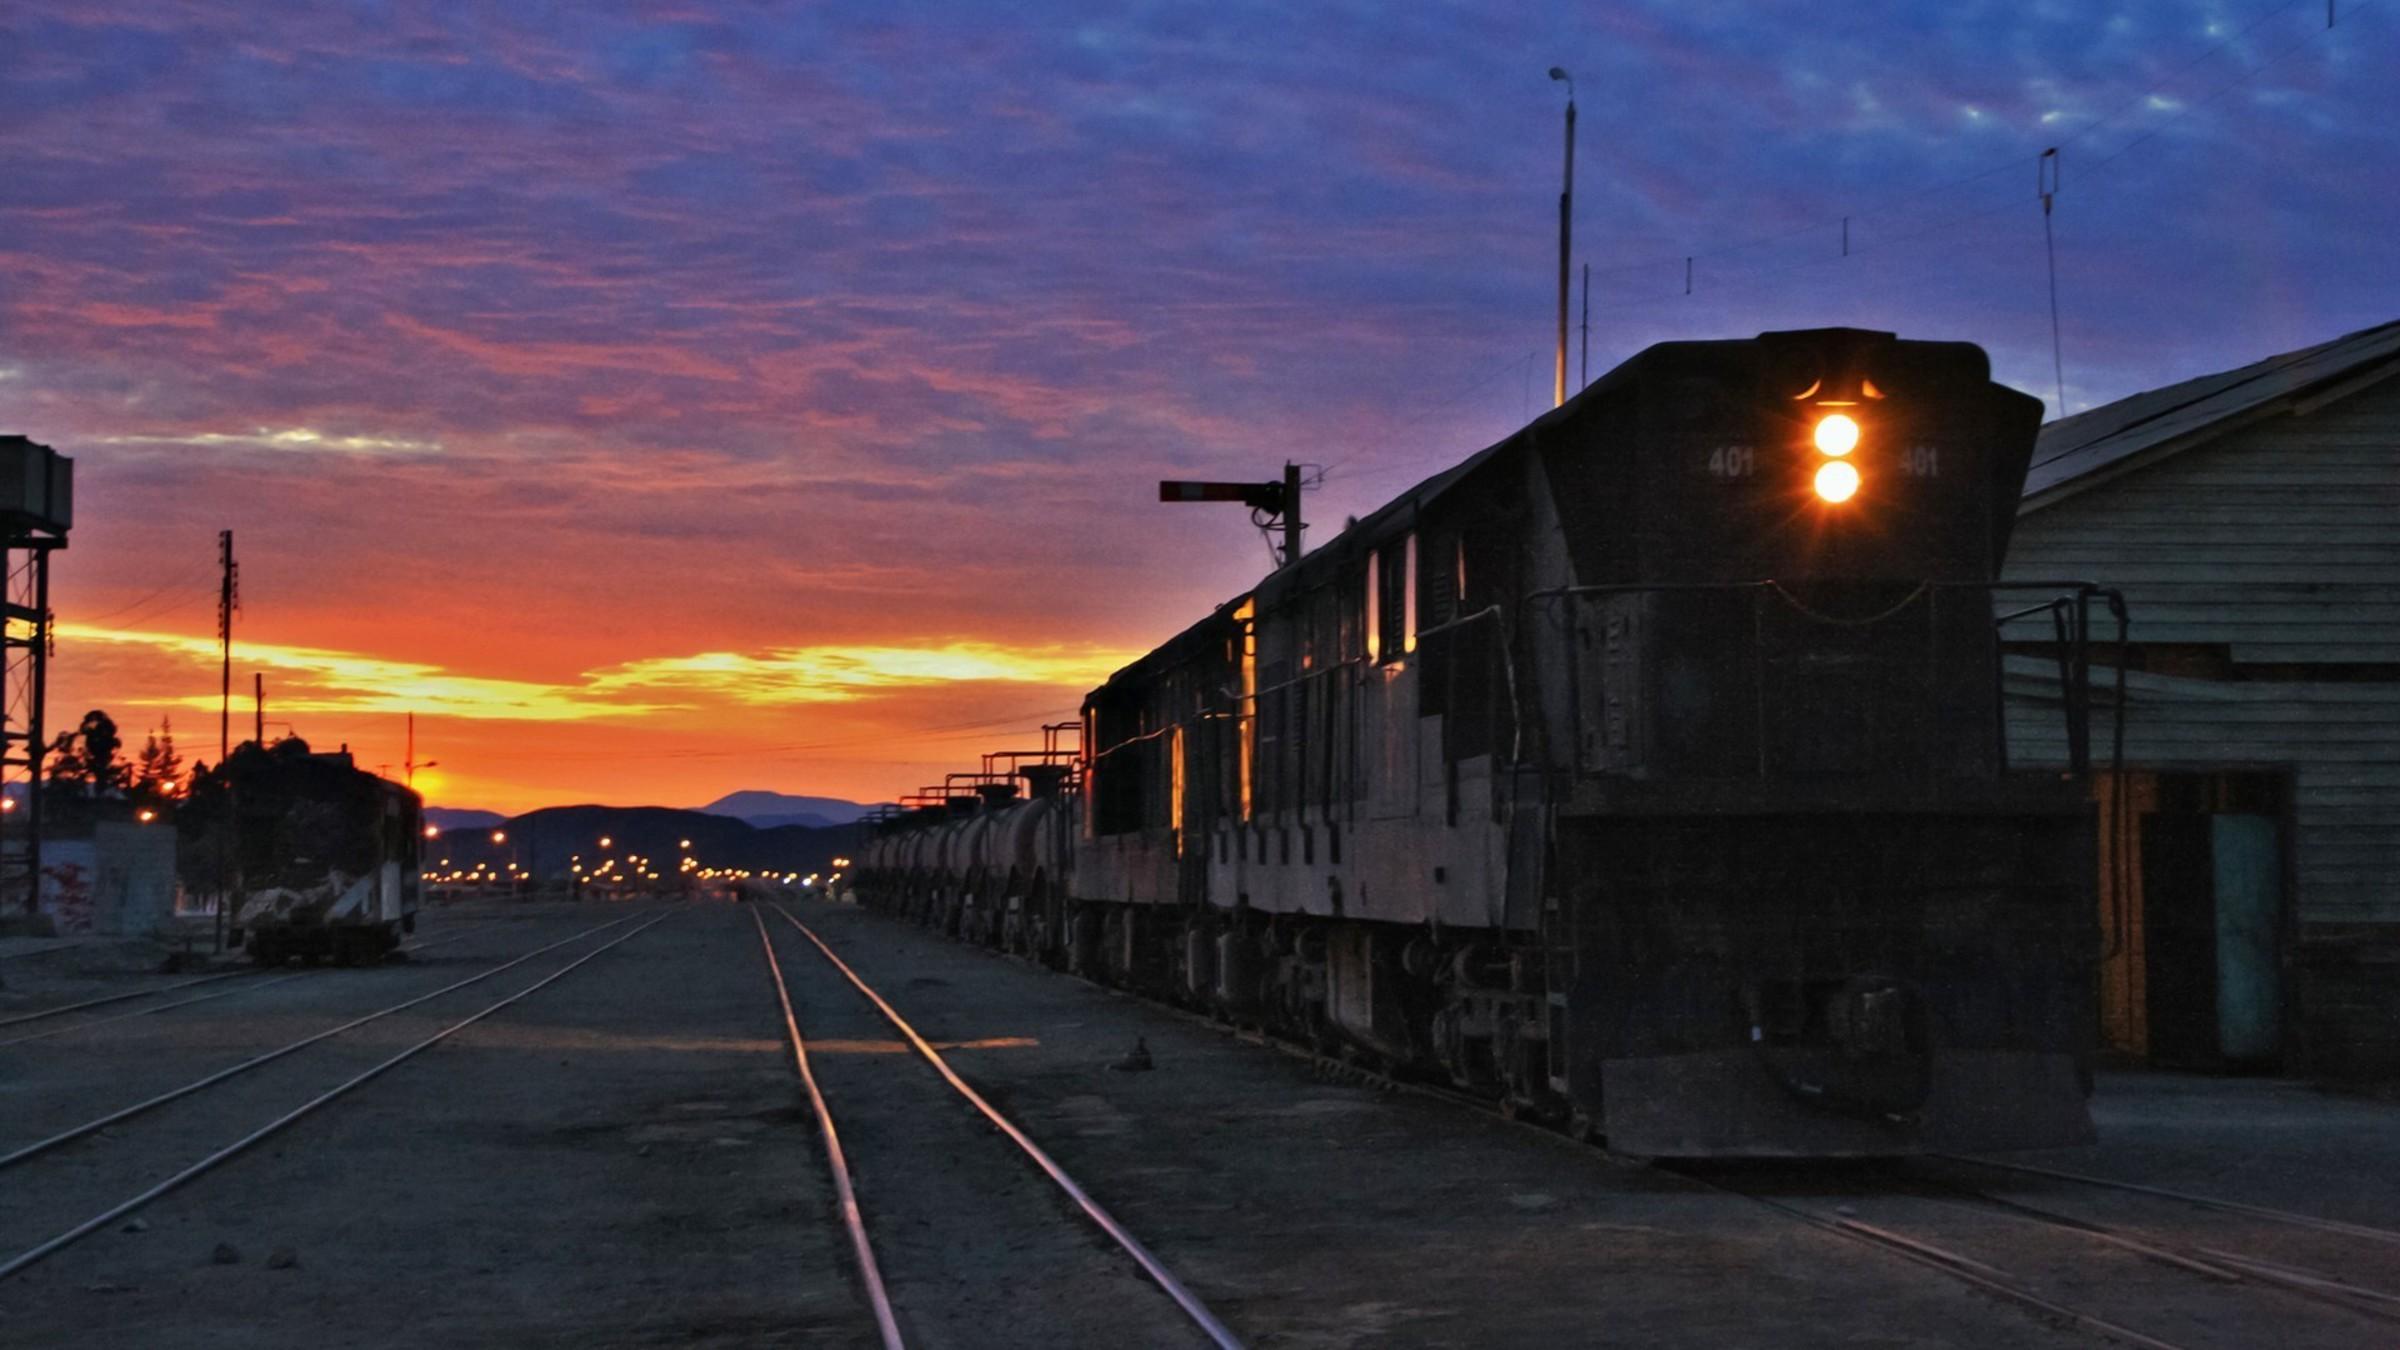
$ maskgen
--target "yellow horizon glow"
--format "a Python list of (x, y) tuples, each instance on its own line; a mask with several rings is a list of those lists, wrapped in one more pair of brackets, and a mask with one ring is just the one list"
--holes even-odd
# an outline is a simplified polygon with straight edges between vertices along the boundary
[[(573, 684), (456, 674), (437, 665), (321, 648), (236, 641), (231, 651), (238, 664), (304, 678), (276, 689), (275, 707), (282, 712), (414, 714), (472, 719), (571, 722), (699, 710), (698, 698), (754, 705), (851, 702), (890, 692), (965, 683), (1001, 683), (1091, 688), (1139, 654), (1093, 647), (1016, 647), (959, 639), (936, 646), (832, 645), (769, 648), (759, 653), (712, 651), (683, 656), (648, 657), (582, 672)], [(208, 666), (221, 659), (214, 637), (61, 623), (53, 627), (60, 640), (145, 648)], [(221, 695), (213, 690), (147, 701), (165, 706), (214, 709)]]

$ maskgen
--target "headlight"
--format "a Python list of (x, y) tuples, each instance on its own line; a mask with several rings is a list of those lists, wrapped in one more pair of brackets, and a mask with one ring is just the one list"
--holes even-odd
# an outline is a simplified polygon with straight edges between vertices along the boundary
[(1846, 462), (1836, 460), (1822, 464), (1815, 477), (1814, 487), (1819, 496), (1827, 502), (1838, 503), (1848, 500), (1857, 492), (1861, 484), (1861, 479), (1856, 467)]
[(1846, 455), (1858, 444), (1860, 433), (1857, 423), (1848, 415), (1836, 413), (1822, 418), (1814, 429), (1814, 444), (1821, 453), (1836, 457)]

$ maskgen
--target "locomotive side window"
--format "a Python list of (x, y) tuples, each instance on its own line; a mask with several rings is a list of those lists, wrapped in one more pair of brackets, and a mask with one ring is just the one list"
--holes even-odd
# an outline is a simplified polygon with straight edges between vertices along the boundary
[(1416, 637), (1416, 557), (1415, 536), (1413, 532), (1397, 547), (1387, 547), (1369, 556), (1369, 635), (1370, 659), (1383, 662), (1395, 661), (1414, 649)]
[(1379, 553), (1370, 552), (1367, 557), (1363, 593), (1366, 659), (1371, 663), (1381, 661), (1382, 612)]

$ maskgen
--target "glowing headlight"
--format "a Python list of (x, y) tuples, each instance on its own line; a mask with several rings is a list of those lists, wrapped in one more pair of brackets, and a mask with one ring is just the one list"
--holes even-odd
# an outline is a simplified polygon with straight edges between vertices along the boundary
[(1836, 413), (1825, 417), (1818, 422), (1814, 431), (1814, 443), (1819, 452), (1836, 457), (1848, 454), (1857, 445), (1860, 433), (1857, 423), (1847, 415)]
[(1857, 492), (1861, 484), (1861, 479), (1856, 467), (1846, 462), (1837, 460), (1822, 464), (1815, 477), (1814, 486), (1819, 496), (1827, 502), (1838, 503), (1848, 500)]

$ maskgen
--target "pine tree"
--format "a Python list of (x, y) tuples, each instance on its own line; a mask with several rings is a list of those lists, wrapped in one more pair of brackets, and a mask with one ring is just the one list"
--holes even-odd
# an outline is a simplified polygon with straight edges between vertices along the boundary
[(137, 759), (131, 796), (143, 805), (158, 806), (180, 799), (186, 791), (181, 758), (175, 748), (170, 718), (162, 718), (161, 726), (146, 737), (145, 744)]

